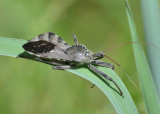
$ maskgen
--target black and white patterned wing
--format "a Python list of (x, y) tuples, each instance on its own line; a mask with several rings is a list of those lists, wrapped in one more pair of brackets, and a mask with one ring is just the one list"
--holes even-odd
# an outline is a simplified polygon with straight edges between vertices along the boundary
[(65, 53), (66, 49), (70, 47), (70, 45), (69, 45), (61, 38), (53, 33), (49, 32), (48, 32), (44, 34), (42, 34), (40, 35), (31, 40), (27, 43), (23, 45), (24, 50), (30, 54), (34, 55), (38, 57), (49, 59), (61, 60), (66, 61), (72, 61), (72, 59)]
[(60, 48), (65, 50), (66, 49), (70, 47), (71, 46), (67, 44), (62, 38), (55, 34), (51, 32), (46, 32), (48, 33), (38, 35), (38, 36), (29, 41), (30, 42), (38, 41), (42, 40), (47, 41), (56, 45)]

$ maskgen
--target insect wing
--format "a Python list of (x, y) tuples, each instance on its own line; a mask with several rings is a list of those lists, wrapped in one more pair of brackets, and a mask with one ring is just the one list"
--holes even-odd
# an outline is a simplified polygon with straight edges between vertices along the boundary
[(57, 45), (58, 48), (66, 50), (64, 49), (66, 49), (70, 47), (71, 46), (67, 44), (62, 38), (55, 34), (51, 32), (46, 32), (48, 33), (38, 35), (38, 36), (29, 41), (30, 42), (38, 41), (42, 40), (47, 41), (56, 45)]
[(72, 61), (72, 60), (65, 52), (66, 49), (70, 47), (70, 45), (69, 45), (61, 38), (53, 33), (49, 32), (47, 32), (47, 33), (39, 35), (40, 36), (36, 37), (28, 42), (29, 43), (24, 44), (23, 47), (26, 51), (27, 52), (31, 54), (42, 58), (51, 59), (61, 60), (68, 61)]

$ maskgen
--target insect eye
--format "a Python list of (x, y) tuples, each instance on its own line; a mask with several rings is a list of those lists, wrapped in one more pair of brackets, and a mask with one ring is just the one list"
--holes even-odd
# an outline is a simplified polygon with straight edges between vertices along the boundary
[(96, 57), (103, 57), (104, 54), (101, 52), (99, 53), (98, 54), (97, 52)]
[(96, 54), (96, 57), (100, 57), (101, 56), (98, 52), (98, 54)]

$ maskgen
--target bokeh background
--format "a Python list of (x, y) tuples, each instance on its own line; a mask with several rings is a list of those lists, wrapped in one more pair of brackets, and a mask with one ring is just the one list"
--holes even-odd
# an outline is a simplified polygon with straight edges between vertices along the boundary
[[(23, 39), (29, 40), (38, 35), (49, 31), (53, 32), (62, 37), (69, 45), (74, 45), (72, 35), (74, 33), (77, 35), (79, 43), (86, 45), (91, 50), (94, 52), (102, 51), (119, 44), (131, 41), (131, 39), (125, 8), (124, 0), (0, 0), (0, 36), (5, 37)], [(92, 83), (74, 74), (64, 71), (58, 71), (52, 70), (52, 67), (48, 65), (34, 61), (17, 58), (13, 58), (4, 56), (0, 56), (0, 114), (107, 114), (115, 114), (116, 112), (106, 96), (96, 87), (91, 89)], [(139, 86), (131, 45), (126, 45), (105, 53), (120, 64), (130, 76), (137, 86)], [(140, 93), (126, 77), (119, 67), (115, 65), (115, 71), (121, 78), (127, 87), (140, 113), (145, 113), (143, 101)], [(141, 12), (139, 0), (131, 0), (130, 3), (140, 38), (143, 42), (143, 37), (141, 17)], [(105, 58), (104, 61), (114, 64), (113, 62)]]

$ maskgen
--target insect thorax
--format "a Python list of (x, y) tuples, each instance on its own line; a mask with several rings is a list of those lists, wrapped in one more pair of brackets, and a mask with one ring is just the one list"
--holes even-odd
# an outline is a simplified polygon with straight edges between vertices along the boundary
[(92, 53), (91, 51), (87, 50), (85, 46), (81, 45), (75, 45), (71, 47), (66, 50), (67, 56), (68, 54), (71, 58), (72, 56), (73, 61), (78, 62), (81, 64), (89, 63), (93, 60)]

